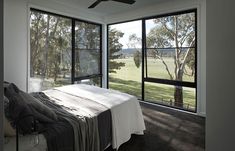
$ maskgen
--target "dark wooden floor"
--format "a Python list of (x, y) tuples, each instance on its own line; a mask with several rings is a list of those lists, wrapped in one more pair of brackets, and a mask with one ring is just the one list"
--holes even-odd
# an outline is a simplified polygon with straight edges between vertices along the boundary
[[(169, 109), (145, 104), (141, 104), (142, 109), (146, 126), (145, 135), (139, 136), (133, 135), (129, 141), (120, 146), (119, 151), (205, 151), (205, 118)], [(110, 147), (104, 151), (113, 151), (111, 147)]]

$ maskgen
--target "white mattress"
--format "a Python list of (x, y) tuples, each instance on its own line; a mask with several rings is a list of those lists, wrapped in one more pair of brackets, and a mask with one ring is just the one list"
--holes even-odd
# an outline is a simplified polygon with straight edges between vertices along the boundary
[[(41, 135), (31, 135), (19, 136), (19, 151), (47, 151), (47, 145), (46, 140), (44, 136), (40, 134)], [(4, 144), (4, 151), (16, 151), (16, 137), (5, 137)]]

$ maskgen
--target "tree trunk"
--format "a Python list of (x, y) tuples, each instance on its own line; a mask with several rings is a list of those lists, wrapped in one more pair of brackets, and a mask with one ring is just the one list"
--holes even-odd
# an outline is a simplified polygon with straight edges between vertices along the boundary
[(47, 18), (46, 36), (45, 39), (46, 37), (45, 41), (44, 54), (43, 53), (44, 58), (43, 56), (44, 59), (43, 59), (45, 62), (43, 64), (42, 74), (43, 80), (46, 76), (47, 69), (48, 55), (49, 41), (49, 27), (50, 19), (50, 15), (48, 15)]
[(174, 101), (174, 106), (179, 107), (183, 107), (183, 90), (182, 86), (175, 86), (174, 95), (175, 103)]
[[(184, 104), (183, 101), (183, 87), (181, 86), (175, 86), (174, 94), (174, 98), (175, 100), (174, 104), (176, 107), (180, 107), (182, 108)], [(180, 68), (178, 71), (177, 78), (176, 80), (178, 81), (182, 81), (183, 77), (183, 70)]]

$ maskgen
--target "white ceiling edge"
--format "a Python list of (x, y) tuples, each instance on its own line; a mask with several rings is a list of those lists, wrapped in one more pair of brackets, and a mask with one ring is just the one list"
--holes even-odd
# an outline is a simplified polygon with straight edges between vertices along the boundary
[(28, 7), (43, 10), (41, 11), (46, 11), (58, 14), (83, 20), (104, 24), (104, 17), (101, 15), (91, 11), (89, 11), (81, 7), (70, 5), (65, 3), (59, 2), (55, 0), (34, 0), (28, 0)]
[(159, 2), (155, 4), (150, 6), (146, 6), (138, 9), (133, 10), (125, 11), (121, 13), (118, 13), (106, 15), (95, 12), (92, 10), (84, 8), (80, 6), (74, 5), (69, 4), (64, 1), (50, 0), (28, 0), (29, 6), (30, 7), (36, 8), (42, 10), (51, 12), (80, 19), (98, 23), (103, 24), (107, 24), (120, 22), (138, 19), (145, 17), (147, 17), (176, 11), (183, 10), (191, 8), (196, 8), (202, 2), (207, 0), (175, 0), (163, 2)]
[(156, 16), (157, 15), (175, 12), (189, 9), (196, 8), (200, 7), (201, 4), (207, 0), (176, 0), (174, 1), (168, 2), (164, 2), (160, 3), (150, 6), (144, 7), (140, 9), (136, 10), (132, 10), (121, 13), (111, 15), (104, 17), (104, 21), (106, 24), (110, 24), (115, 23), (122, 22), (139, 19), (146, 17)]

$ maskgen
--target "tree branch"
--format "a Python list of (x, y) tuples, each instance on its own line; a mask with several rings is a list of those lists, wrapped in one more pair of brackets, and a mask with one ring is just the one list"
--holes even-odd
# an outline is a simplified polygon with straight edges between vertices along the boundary
[(180, 42), (181, 46), (182, 48), (182, 46), (185, 41), (191, 34), (192, 33), (195, 31), (191, 31), (191, 32), (187, 34), (186, 32), (187, 35), (183, 38), (182, 38)]
[(174, 36), (175, 38), (175, 33), (167, 27), (165, 23), (163, 23), (164, 28), (169, 32), (173, 39)]
[(185, 68), (184, 69), (184, 74), (188, 76), (193, 76), (193, 71), (191, 74), (187, 72)]
[[(164, 60), (160, 55), (156, 54), (155, 55), (156, 58), (161, 60), (165, 67), (169, 76), (170, 76), (170, 79), (173, 80), (173, 78), (172, 74), (171, 74), (169, 69), (168, 66)], [(159, 52), (157, 51), (156, 49), (157, 53)]]
[[(190, 50), (193, 50), (190, 48), (189, 47), (186, 53), (182, 62), (182, 64), (181, 68), (183, 69), (185, 65), (187, 57), (188, 57)], [(189, 46), (192, 47), (195, 41), (195, 37), (194, 37)]]
[(177, 81), (178, 77), (178, 73), (180, 66), (180, 62), (179, 61), (180, 59), (179, 58), (180, 52), (178, 48), (178, 43), (179, 45), (178, 40), (178, 36), (177, 38), (178, 34), (178, 28), (177, 30), (178, 23), (178, 19), (175, 15), (174, 17), (175, 21), (175, 38), (174, 36), (175, 40), (175, 48), (176, 46), (175, 53), (175, 59), (174, 57), (175, 61), (174, 59), (175, 67), (175, 78)]

